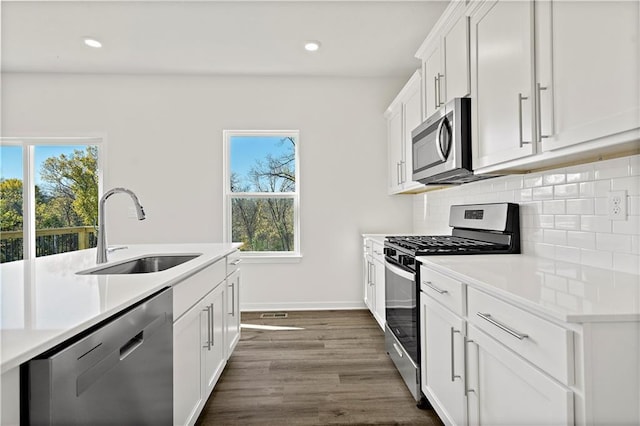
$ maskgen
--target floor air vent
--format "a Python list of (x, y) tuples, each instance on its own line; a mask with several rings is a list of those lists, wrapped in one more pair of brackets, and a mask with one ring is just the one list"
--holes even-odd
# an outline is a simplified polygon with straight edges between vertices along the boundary
[(286, 318), (288, 317), (288, 313), (282, 312), (270, 312), (268, 313), (262, 313), (260, 316), (261, 319), (273, 319)]

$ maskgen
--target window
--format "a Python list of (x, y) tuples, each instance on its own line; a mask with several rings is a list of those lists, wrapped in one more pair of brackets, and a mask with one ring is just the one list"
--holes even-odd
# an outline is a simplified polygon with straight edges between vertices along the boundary
[(96, 235), (99, 189), (99, 166), (101, 139), (74, 138), (68, 139), (48, 138), (28, 140), (13, 138), (3, 138), (0, 147), (0, 263), (95, 247), (97, 240)]
[(295, 258), (300, 256), (299, 213), (299, 157), (298, 152), (299, 136), (297, 131), (224, 131), (225, 153), (225, 241), (244, 242), (242, 250), (247, 257), (286, 257)]

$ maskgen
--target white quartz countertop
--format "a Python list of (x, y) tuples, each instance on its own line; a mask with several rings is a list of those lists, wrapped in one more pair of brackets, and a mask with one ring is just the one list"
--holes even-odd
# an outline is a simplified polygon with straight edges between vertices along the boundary
[(241, 244), (235, 243), (203, 244), (130, 245), (126, 248), (109, 253), (109, 262), (99, 266), (107, 265), (131, 258), (157, 254), (201, 254), (197, 258), (161, 272), (124, 275), (80, 275), (76, 272), (96, 267), (96, 249), (91, 249), (7, 263), (0, 265), (1, 282), (0, 293), (0, 361), (1, 373), (11, 369), (152, 294), (161, 289), (175, 284), (236, 250)]
[(470, 286), (477, 288), (546, 318), (575, 323), (609, 321), (640, 321), (640, 275), (620, 272), (526, 255), (474, 255), (470, 256), (423, 256), (417, 258), (423, 265), (449, 275)]

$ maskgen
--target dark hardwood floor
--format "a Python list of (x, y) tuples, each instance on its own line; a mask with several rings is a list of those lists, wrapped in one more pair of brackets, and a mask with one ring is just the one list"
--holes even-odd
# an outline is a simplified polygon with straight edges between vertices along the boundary
[(337, 425), (341, 424), (416, 425), (442, 425), (434, 410), (419, 410), (384, 349), (384, 334), (367, 310), (346, 311), (318, 311), (290, 312), (287, 319), (259, 319), (260, 313), (242, 313), (242, 323), (248, 325), (262, 325), (301, 328), (293, 330), (266, 330), (242, 328), (242, 337), (225, 370), (198, 420), (197, 425)]

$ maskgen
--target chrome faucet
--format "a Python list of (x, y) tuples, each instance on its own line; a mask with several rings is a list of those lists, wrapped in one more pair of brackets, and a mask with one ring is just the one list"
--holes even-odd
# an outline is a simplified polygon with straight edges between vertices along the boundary
[(132, 191), (125, 188), (113, 188), (105, 193), (101, 198), (99, 202), (98, 231), (97, 254), (97, 264), (99, 264), (107, 262), (107, 247), (105, 227), (105, 213), (104, 206), (107, 199), (115, 193), (125, 193), (130, 196), (135, 206), (138, 220), (145, 220), (145, 213), (142, 206), (139, 201), (138, 198)]

